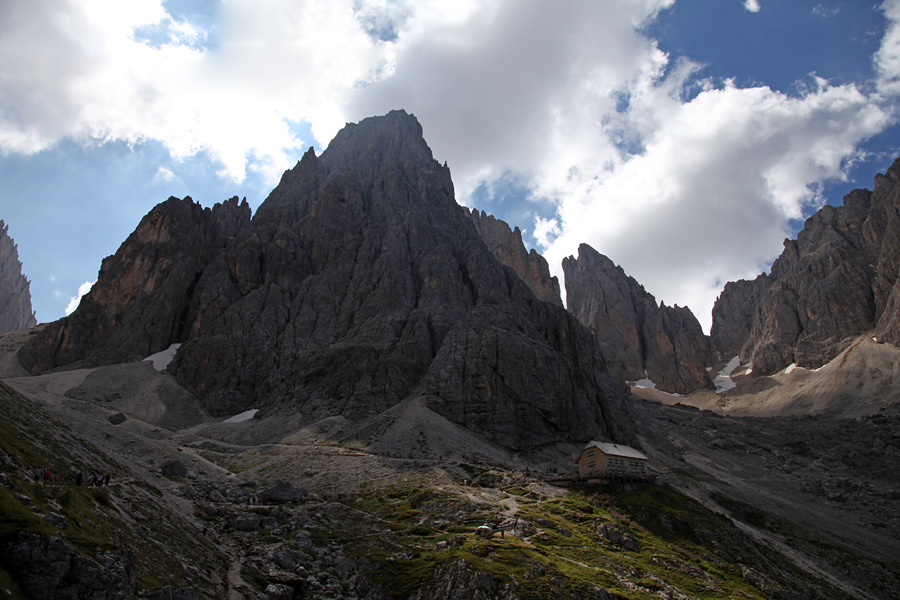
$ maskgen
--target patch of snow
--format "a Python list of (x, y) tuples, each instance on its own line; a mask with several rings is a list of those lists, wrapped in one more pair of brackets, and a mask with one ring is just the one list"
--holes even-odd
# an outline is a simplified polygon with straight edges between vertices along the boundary
[(644, 378), (636, 381), (628, 382), (631, 386), (637, 387), (641, 387), (651, 389), (656, 389), (656, 385), (650, 378)]
[(258, 411), (258, 409), (252, 409), (238, 414), (231, 417), (223, 421), (223, 423), (238, 423), (242, 422), (247, 421), (253, 418)]
[(739, 356), (735, 355), (719, 373), (714, 380), (714, 383), (716, 387), (716, 393), (720, 393), (736, 387), (736, 385), (731, 378), (732, 372), (740, 366)]
[(787, 367), (786, 367), (783, 374), (786, 375), (790, 374), (793, 370), (795, 370), (797, 367), (796, 363), (792, 363)]
[(175, 343), (165, 350), (146, 357), (143, 361), (152, 361), (154, 369), (160, 372), (166, 369), (174, 357), (178, 349), (182, 345), (179, 343)]

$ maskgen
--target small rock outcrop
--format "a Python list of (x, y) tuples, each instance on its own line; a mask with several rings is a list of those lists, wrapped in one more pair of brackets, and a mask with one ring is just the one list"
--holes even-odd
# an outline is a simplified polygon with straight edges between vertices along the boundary
[(609, 259), (586, 244), (580, 244), (578, 258), (570, 257), (563, 260), (568, 309), (609, 348), (608, 360), (620, 360), (628, 379), (637, 380), (646, 377), (652, 380), (658, 388), (670, 392), (685, 393), (714, 387), (705, 367), (713, 363), (712, 347), (695, 317), (687, 307), (658, 305), (654, 297)]
[(304, 487), (298, 486), (289, 481), (283, 480), (279, 480), (272, 486), (259, 493), (260, 500), (264, 502), (277, 503), (286, 503), (293, 502), (304, 499), (307, 495), (307, 491)]
[(472, 209), (470, 214), (477, 231), (494, 256), (503, 264), (512, 268), (528, 285), (538, 299), (557, 305), (562, 306), (560, 285), (558, 279), (550, 274), (549, 266), (545, 258), (534, 250), (526, 251), (519, 228), (511, 229), (507, 223), (476, 209)]
[(21, 532), (2, 548), (5, 565), (28, 594), (35, 600), (57, 600), (61, 598), (89, 598), (93, 600), (126, 600), (132, 598), (135, 573), (135, 554), (129, 550), (120, 555), (106, 553), (99, 557), (99, 562), (79, 555), (61, 539), (54, 537), (44, 537), (33, 533)]
[(825, 206), (806, 221), (796, 240), (786, 240), (783, 253), (773, 264), (770, 275), (743, 286), (747, 298), (736, 302), (737, 289), (726, 289), (715, 305), (713, 326), (717, 342), (733, 348), (737, 332), (746, 330), (749, 305), (755, 304), (748, 338), (741, 348), (742, 361), (750, 363), (754, 373), (762, 375), (772, 374), (793, 363), (806, 367), (819, 367), (839, 354), (859, 335), (874, 330), (879, 339), (895, 343), (900, 341), (900, 291), (896, 290), (900, 258), (900, 162), (898, 158), (885, 174), (876, 176), (874, 190), (857, 189), (845, 196), (843, 206)]
[(0, 219), (0, 334), (8, 333), (34, 327), (37, 323), (35, 315), (32, 309), (30, 290), (30, 282), (22, 273), (22, 264), (19, 260), (17, 247), (14, 241), (8, 234), (8, 226)]

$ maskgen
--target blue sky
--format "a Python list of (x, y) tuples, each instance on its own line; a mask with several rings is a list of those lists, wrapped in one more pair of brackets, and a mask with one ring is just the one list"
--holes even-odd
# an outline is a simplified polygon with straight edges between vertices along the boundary
[(584, 0), (571, 2), (442, 0), (178, 0), (10, 0), (0, 5), (0, 214), (17, 244), (39, 322), (57, 319), (141, 219), (158, 201), (188, 195), (207, 206), (234, 196), (246, 197), (254, 209), (309, 145), (320, 151), (344, 123), (402, 107), (418, 117), (437, 159), (449, 163), (460, 203), (482, 209), (524, 230), (526, 243), (543, 253), (562, 280), (560, 262), (584, 241), (617, 262), (663, 302), (690, 306), (708, 331), (711, 304), (725, 282), (766, 271), (783, 243), (824, 202), (836, 204), (853, 187), (866, 187), (900, 155), (897, 100), (900, 89), (900, 1), (730, 0)]

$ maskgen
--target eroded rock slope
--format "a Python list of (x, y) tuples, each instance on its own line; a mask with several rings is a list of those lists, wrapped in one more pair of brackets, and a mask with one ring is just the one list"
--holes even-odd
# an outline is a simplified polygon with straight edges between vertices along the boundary
[(818, 367), (835, 357), (859, 335), (872, 330), (883, 340), (896, 344), (900, 339), (900, 291), (896, 287), (900, 256), (900, 158), (883, 174), (876, 175), (874, 190), (858, 189), (845, 196), (843, 206), (826, 206), (808, 219), (796, 240), (786, 240), (784, 252), (774, 263), (769, 276), (725, 287), (714, 308), (713, 338), (733, 350), (743, 331), (750, 335), (740, 348), (741, 360), (751, 363), (754, 374), (771, 374), (793, 363), (801, 366)]

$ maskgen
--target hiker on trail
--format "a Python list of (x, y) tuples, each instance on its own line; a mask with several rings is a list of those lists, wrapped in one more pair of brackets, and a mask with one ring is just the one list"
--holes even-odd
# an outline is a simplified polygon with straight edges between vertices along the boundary
[(83, 474), (79, 471), (76, 476), (76, 481), (75, 479), (76, 486), (81, 486), (83, 481)]
[(108, 473), (104, 476), (103, 485), (107, 487), (108, 487), (111, 477), (110, 473)]
[(51, 477), (50, 468), (45, 468), (43, 472), (43, 479), (45, 483), (50, 481)]
[(43, 468), (38, 468), (38, 469), (34, 471), (33, 475), (35, 484), (36, 483), (40, 483), (43, 470)]

